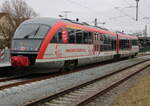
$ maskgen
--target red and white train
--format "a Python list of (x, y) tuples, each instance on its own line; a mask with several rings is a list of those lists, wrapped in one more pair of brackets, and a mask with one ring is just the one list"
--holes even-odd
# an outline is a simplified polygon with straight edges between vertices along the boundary
[[(45, 67), (50, 67), (52, 70), (57, 69), (64, 68), (68, 69), (72, 68), (76, 66), (99, 62), (115, 58), (127, 57), (131, 56), (134, 57), (139, 52), (138, 39), (137, 37), (119, 33), (109, 31), (109, 30), (104, 29), (97, 27), (91, 26), (85, 23), (80, 23), (73, 21), (64, 19), (44, 18), (37, 18), (33, 19), (30, 19), (24, 22), (18, 27), (12, 40), (11, 55), (11, 60), (12, 66), (26, 67), (31, 66), (35, 66), (40, 67), (44, 65)], [(39, 65), (39, 64), (43, 64), (43, 65)]]

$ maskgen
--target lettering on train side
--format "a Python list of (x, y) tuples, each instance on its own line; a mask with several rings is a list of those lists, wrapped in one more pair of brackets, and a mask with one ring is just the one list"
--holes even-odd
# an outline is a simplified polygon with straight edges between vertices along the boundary
[(69, 52), (86, 52), (86, 49), (67, 49), (64, 51)]

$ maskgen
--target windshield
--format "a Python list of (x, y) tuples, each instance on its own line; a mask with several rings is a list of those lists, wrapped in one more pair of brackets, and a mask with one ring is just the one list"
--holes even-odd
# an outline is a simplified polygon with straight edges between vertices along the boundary
[(19, 26), (16, 31), (14, 37), (15, 38), (27, 38), (25, 39), (32, 38), (44, 38), (46, 34), (47, 34), (50, 29), (50, 27), (45, 25), (35, 24), (25, 24), (20, 26)]
[(19, 40), (14, 40), (12, 41), (12, 45), (11, 46), (12, 50), (16, 50), (23, 51), (21, 50), (26, 51), (38, 51), (40, 47), (42, 40), (35, 40), (21, 39), (17, 39)]

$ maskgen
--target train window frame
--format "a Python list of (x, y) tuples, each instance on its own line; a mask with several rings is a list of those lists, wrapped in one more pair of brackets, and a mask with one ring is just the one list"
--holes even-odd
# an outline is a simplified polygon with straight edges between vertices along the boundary
[(131, 40), (131, 45), (134, 46), (138, 46), (138, 40), (136, 39), (131, 39), (130, 42)]
[(99, 33), (97, 32), (92, 33), (94, 34), (93, 41), (94, 39), (94, 47), (95, 51), (99, 51)]
[(105, 35), (106, 34), (100, 33), (100, 51), (105, 51), (104, 46)]
[(83, 30), (77, 30), (79, 29), (75, 30), (76, 38), (76, 44), (84, 44), (83, 41)]
[[(44, 24), (34, 23), (31, 24), (31, 23), (27, 24), (23, 24), (19, 26), (16, 30), (14, 34), (14, 37), (12, 38), (17, 39), (25, 39), (23, 38), (32, 39), (42, 39), (40, 40), (44, 39), (44, 38), (48, 33), (51, 28), (50, 26)], [(26, 36), (17, 36), (20, 35), (20, 34), (17, 33), (21, 33), (19, 32), (23, 33), (21, 29), (23, 28), (23, 26), (29, 27), (27, 26), (33, 26), (37, 28), (34, 28), (34, 30), (30, 32), (29, 30), (25, 32), (29, 32), (26, 34), (24, 35)], [(28, 36), (31, 34), (33, 36)], [(46, 31), (41, 30), (43, 29)], [(43, 33), (44, 31), (44, 35)], [(43, 28), (44, 27), (46, 28)], [(32, 34), (33, 33), (35, 34)], [(21, 34), (22, 35), (24, 34)]]
[(83, 44), (92, 44), (93, 43), (93, 39), (92, 32), (91, 32), (84, 30), (83, 33)]
[[(50, 42), (51, 43), (63, 43), (62, 38), (62, 33), (63, 29), (61, 28), (57, 30), (52, 39)], [(54, 41), (54, 39), (55, 39), (55, 40)]]
[(87, 31), (83, 31), (83, 43), (85, 44), (89, 44), (88, 39), (89, 41), (89, 33)]
[[(101, 39), (100, 50), (101, 51), (111, 51), (112, 50), (111, 37), (113, 35), (111, 35), (107, 33), (103, 34), (105, 33), (101, 33), (100, 37), (103, 37), (99, 39)], [(103, 44), (102, 42), (103, 40)]]
[(116, 50), (116, 46), (117, 38), (116, 36), (111, 36), (111, 48), (113, 51)]
[[(76, 36), (75, 29), (71, 28), (67, 28), (68, 34), (68, 43), (70, 44), (74, 43), (72, 44), (76, 43)], [(73, 36), (70, 36), (70, 31), (68, 30), (72, 30), (73, 32)], [(70, 40), (70, 37), (73, 37), (73, 40)]]
[[(81, 29), (67, 28), (66, 28), (68, 32), (68, 43), (71, 44), (93, 44), (93, 35), (91, 34), (94, 34), (90, 31)], [(74, 32), (73, 33), (74, 41), (70, 41), (70, 31)]]
[[(70, 28), (66, 28), (66, 29), (68, 33), (68, 44), (93, 44), (93, 32), (85, 30), (76, 29)], [(61, 41), (59, 37), (58, 39), (58, 33), (63, 31), (63, 28), (60, 28), (54, 35), (51, 41), (51, 43), (63, 43), (62, 38), (61, 36)], [(73, 41), (71, 40), (70, 39), (70, 34), (71, 30), (72, 32), (71, 36), (72, 34), (74, 38), (73, 37)]]
[(130, 42), (128, 38), (120, 38), (119, 41), (120, 50), (126, 50), (130, 49)]

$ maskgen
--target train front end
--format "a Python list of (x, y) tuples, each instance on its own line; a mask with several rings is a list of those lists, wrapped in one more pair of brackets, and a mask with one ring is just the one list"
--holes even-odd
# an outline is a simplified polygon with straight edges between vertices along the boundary
[(33, 21), (26, 21), (22, 23), (17, 29), (12, 40), (11, 49), (11, 62), (12, 66), (19, 67), (25, 67), (29, 66), (34, 65), (36, 60), (37, 56), (38, 53), (43, 40), (44, 40), (45, 37), (50, 30), (50, 26), (43, 24), (37, 23)]

